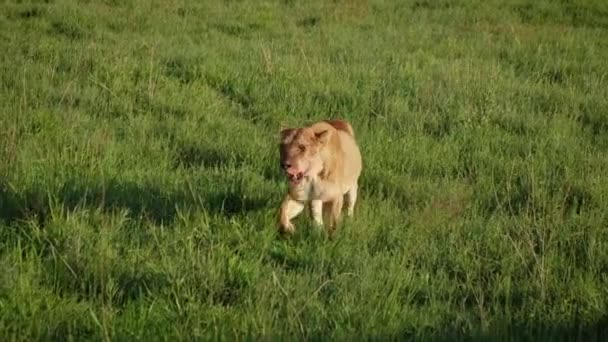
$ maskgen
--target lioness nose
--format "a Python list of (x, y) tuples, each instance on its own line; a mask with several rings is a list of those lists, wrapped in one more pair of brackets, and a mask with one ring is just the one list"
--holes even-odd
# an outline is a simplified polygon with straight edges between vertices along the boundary
[(295, 167), (291, 165), (289, 165), (286, 169), (285, 167), (285, 171), (288, 175), (293, 176), (298, 175), (296, 174), (300, 173), (300, 172), (298, 167)]

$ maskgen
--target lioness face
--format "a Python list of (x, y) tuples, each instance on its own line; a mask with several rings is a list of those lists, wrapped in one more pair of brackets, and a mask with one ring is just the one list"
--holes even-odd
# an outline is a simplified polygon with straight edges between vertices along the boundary
[(319, 152), (324, 145), (327, 139), (328, 131), (319, 132), (315, 132), (308, 128), (300, 128), (298, 129), (285, 129), (281, 131), (280, 156), (280, 164), (288, 179), (292, 185), (297, 185), (306, 177), (315, 175), (321, 171), (323, 167)]

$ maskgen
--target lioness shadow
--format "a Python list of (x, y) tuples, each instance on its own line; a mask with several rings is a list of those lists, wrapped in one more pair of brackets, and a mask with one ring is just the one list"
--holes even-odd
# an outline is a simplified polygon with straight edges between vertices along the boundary
[(16, 221), (28, 218), (37, 218), (40, 223), (44, 222), (49, 215), (52, 203), (60, 205), (65, 209), (70, 210), (78, 208), (97, 208), (107, 212), (126, 209), (130, 217), (137, 220), (145, 219), (157, 224), (167, 224), (173, 222), (179, 210), (204, 211), (227, 216), (232, 216), (260, 209), (267, 205), (268, 200), (261, 197), (244, 197), (238, 190), (230, 191), (199, 189), (187, 187), (166, 189), (157, 184), (138, 184), (134, 182), (117, 179), (86, 181), (78, 179), (70, 179), (54, 192), (44, 188), (33, 188), (17, 193), (10, 187), (0, 185), (0, 219), (10, 224)]
[[(251, 163), (247, 155), (241, 151), (223, 151), (216, 147), (197, 143), (179, 142), (176, 147), (177, 153), (174, 164), (175, 167), (183, 167), (187, 169), (196, 169), (205, 167), (210, 168), (221, 167), (231, 163), (238, 166), (243, 166)], [(261, 167), (260, 172), (261, 176), (267, 180), (273, 182), (280, 182), (285, 180), (284, 176), (279, 165), (278, 148), (276, 151), (276, 159), (274, 163), (266, 163)]]
[[(351, 337), (355, 339), (396, 341), (401, 340), (449, 342), (456, 341), (531, 341), (605, 341), (608, 336), (608, 322), (606, 316), (592, 323), (581, 323), (570, 325), (560, 325), (542, 324), (536, 325), (531, 323), (510, 325), (506, 324), (500, 324), (483, 332), (474, 332), (464, 333), (456, 328), (448, 328), (438, 331), (418, 331), (411, 328), (398, 328), (375, 333), (359, 332), (355, 335), (343, 335), (344, 338)], [(314, 341), (326, 340), (325, 333), (316, 333), (307, 336), (307, 340)]]
[[(469, 336), (463, 336), (456, 331), (452, 331), (448, 330), (431, 337), (427, 340), (440, 341), (505, 341), (604, 341), (608, 335), (608, 318), (605, 316), (593, 322), (574, 322), (570, 325), (566, 324), (558, 324), (544, 323), (532, 324), (528, 323), (524, 324), (498, 324), (487, 331), (474, 333)], [(408, 333), (401, 336), (407, 338)]]

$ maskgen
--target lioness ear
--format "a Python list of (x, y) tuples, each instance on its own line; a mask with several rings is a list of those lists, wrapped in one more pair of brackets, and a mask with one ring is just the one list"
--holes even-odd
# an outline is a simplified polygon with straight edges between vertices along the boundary
[(321, 145), (325, 145), (328, 141), (329, 135), (329, 130), (323, 130), (325, 131), (317, 132), (315, 134), (318, 144), (319, 142)]
[(281, 142), (282, 141), (284, 141), (291, 137), (295, 131), (295, 129), (291, 128), (281, 128), (280, 133)]

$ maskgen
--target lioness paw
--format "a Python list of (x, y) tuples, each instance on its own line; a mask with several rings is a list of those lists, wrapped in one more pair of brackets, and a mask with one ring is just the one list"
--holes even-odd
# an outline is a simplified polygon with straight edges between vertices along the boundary
[(281, 224), (281, 230), (283, 233), (292, 234), (295, 232), (295, 227), (293, 223), (289, 222), (287, 223)]

